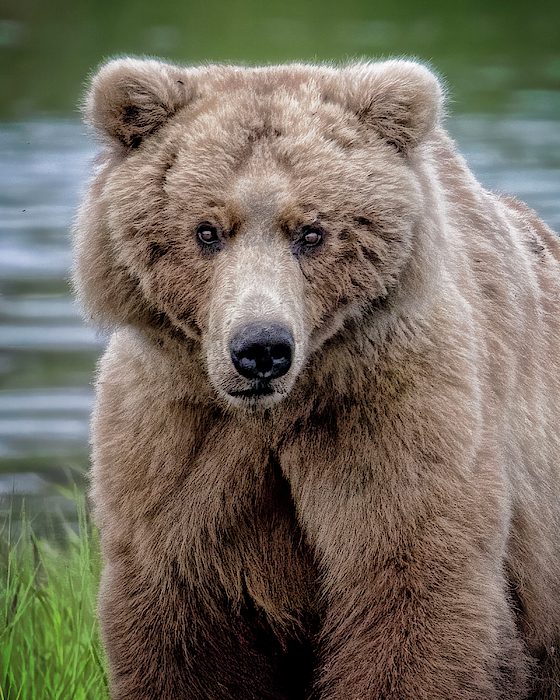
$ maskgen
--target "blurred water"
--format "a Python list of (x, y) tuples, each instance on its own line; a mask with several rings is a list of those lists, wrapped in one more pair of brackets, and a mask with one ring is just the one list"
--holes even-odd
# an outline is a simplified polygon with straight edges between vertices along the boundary
[[(25, 494), (29, 503), (38, 498), (43, 508), (60, 509), (64, 502), (59, 495), (59, 487), (83, 475), (88, 465), (88, 424), (93, 398), (91, 382), (95, 360), (102, 348), (105, 340), (83, 323), (71, 298), (68, 282), (70, 262), (69, 228), (96, 151), (82, 126), (74, 120), (52, 120), (0, 125), (0, 508)], [(464, 116), (450, 119), (448, 125), (475, 174), (489, 188), (519, 196), (537, 210), (545, 221), (560, 232), (560, 121), (550, 118)]]
[(73, 482), (82, 483), (88, 464), (88, 426), (93, 397), (90, 383), (95, 359), (104, 343), (94, 329), (84, 326), (70, 294), (68, 281), (70, 265), (69, 228), (96, 150), (78, 121), (60, 120), (0, 125), (0, 510), (12, 507), (18, 512), (24, 494), (28, 513), (37, 505), (54, 512), (71, 509), (59, 490)]

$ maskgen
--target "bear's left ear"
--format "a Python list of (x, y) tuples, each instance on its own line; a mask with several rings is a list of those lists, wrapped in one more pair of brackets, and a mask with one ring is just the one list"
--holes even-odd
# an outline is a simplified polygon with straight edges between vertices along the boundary
[(83, 110), (85, 122), (91, 125), (103, 136), (107, 136), (123, 145), (128, 150), (136, 148), (146, 138), (152, 135), (174, 114), (193, 99), (196, 92), (191, 74), (187, 70), (155, 60), (146, 60), (130, 58), (114, 59), (102, 66), (92, 80), (90, 88), (84, 100)]
[(440, 83), (434, 74), (425, 67), (412, 61), (393, 60), (379, 63), (356, 63), (342, 70), (345, 98), (348, 106), (366, 126), (378, 132), (380, 136), (403, 154), (407, 154), (426, 137), (429, 132), (440, 122), (443, 110), (443, 91)]

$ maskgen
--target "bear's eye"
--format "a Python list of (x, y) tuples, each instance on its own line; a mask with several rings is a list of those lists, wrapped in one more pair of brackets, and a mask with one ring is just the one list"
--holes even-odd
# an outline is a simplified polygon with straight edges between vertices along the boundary
[(305, 227), (302, 232), (301, 242), (307, 246), (315, 246), (319, 244), (322, 240), (322, 232), (315, 228), (309, 227)]
[(203, 243), (208, 245), (213, 244), (219, 241), (220, 239), (218, 231), (216, 227), (206, 222), (199, 225), (196, 230), (197, 236), (199, 240)]

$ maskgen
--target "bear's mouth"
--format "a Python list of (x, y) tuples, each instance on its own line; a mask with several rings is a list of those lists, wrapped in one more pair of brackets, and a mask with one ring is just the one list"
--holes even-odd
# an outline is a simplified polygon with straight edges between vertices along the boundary
[(230, 396), (238, 398), (258, 398), (271, 395), (275, 393), (275, 390), (269, 381), (259, 380), (252, 383), (251, 387), (245, 390), (233, 391), (228, 392)]

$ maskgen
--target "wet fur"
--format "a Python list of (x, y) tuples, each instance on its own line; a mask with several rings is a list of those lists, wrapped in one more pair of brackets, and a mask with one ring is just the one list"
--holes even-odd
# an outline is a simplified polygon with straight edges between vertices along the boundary
[[(93, 427), (93, 497), (107, 563), (99, 599), (114, 699), (241, 698), (540, 700), (560, 698), (558, 660), (560, 617), (560, 470), (559, 242), (524, 204), (485, 192), (474, 179), (441, 125), (442, 93), (435, 76), (417, 64), (399, 61), (334, 68), (298, 65), (251, 69), (220, 65), (186, 69), (153, 61), (122, 59), (105, 65), (92, 81), (84, 112), (107, 146), (76, 223), (76, 290), (87, 311), (115, 332), (100, 367)], [(292, 328), (297, 348), (292, 368), (265, 400), (233, 400), (228, 393), (244, 385), (227, 358), (227, 342), (235, 325), (256, 318), (280, 320)], [(211, 254), (197, 243), (194, 232), (201, 221), (215, 223), (224, 233), (223, 248)], [(325, 235), (320, 249), (301, 251), (297, 231), (319, 223)]]

